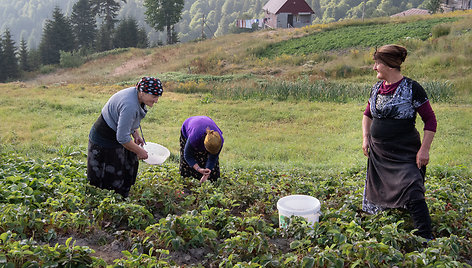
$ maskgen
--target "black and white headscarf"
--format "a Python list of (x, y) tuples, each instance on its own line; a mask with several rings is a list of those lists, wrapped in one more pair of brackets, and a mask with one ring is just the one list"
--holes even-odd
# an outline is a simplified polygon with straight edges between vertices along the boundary
[(163, 90), (162, 84), (160, 80), (156, 78), (152, 77), (143, 77), (136, 85), (136, 89), (142, 92), (153, 95), (158, 96), (162, 96)]

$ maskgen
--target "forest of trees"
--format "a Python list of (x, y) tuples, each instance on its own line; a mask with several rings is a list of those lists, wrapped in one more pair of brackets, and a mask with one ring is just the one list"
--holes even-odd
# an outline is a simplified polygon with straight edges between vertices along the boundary
[[(235, 20), (240, 19), (263, 18), (262, 8), (268, 0), (184, 0), (184, 6), (181, 20), (174, 27), (180, 41), (185, 42), (201, 38), (203, 24), (204, 36), (209, 37), (226, 34), (235, 30)], [(7, 29), (9, 29), (15, 41), (19, 43), (21, 39), (25, 40), (28, 46), (34, 48), (38, 47), (46, 20), (51, 18), (51, 14), (55, 7), (59, 7), (67, 17), (71, 15), (73, 6), (79, 0), (0, 0), (0, 32), (3, 33)], [(314, 23), (323, 23), (335, 21), (346, 18), (361, 18), (364, 13), (365, 18), (384, 16), (394, 14), (410, 8), (419, 7), (427, 8), (427, 4), (432, 0), (306, 0), (315, 12)], [(166, 43), (167, 33), (165, 29), (161, 32), (154, 31), (145, 21), (145, 0), (128, 0), (119, 1), (121, 5), (117, 11), (117, 19), (132, 18), (145, 30), (151, 46), (160, 43)], [(102, 23), (98, 17), (98, 23)]]
[[(83, 63), (85, 57), (93, 53), (119, 48), (137, 47), (142, 48), (150, 47), (146, 31), (138, 25), (136, 19), (128, 17), (117, 20), (122, 0), (77, 0), (73, 6), (70, 16), (66, 16), (59, 6), (55, 6), (52, 12), (52, 18), (46, 20), (43, 27), (39, 48), (28, 49), (27, 42), (22, 37), (19, 48), (16, 46), (9, 28), (5, 29), (3, 36), (0, 35), (0, 82), (16, 79), (26, 72), (38, 70), (42, 66), (54, 65), (59, 64), (63, 67), (74, 67)], [(173, 26), (180, 20), (183, 7), (183, 0), (146, 0), (145, 5), (161, 16), (146, 15), (146, 21), (157, 30), (161, 30), (165, 27), (170, 33), (166, 43), (171, 44), (179, 40), (178, 39)]]
[[(183, 42), (238, 32), (235, 23), (237, 19), (246, 19), (263, 18), (262, 8), (269, 0), (60, 0), (0, 0), (0, 82), (19, 77), (22, 71), (37, 70), (41, 65), (58, 64), (63, 56), (84, 55), (116, 48), (133, 47), (146, 47), (174, 43), (179, 41)], [(345, 19), (387, 16), (410, 8), (419, 7), (427, 8), (440, 0), (306, 0), (315, 12), (314, 23), (325, 23)], [(12, 62), (17, 60), (6, 68), (6, 64)]]

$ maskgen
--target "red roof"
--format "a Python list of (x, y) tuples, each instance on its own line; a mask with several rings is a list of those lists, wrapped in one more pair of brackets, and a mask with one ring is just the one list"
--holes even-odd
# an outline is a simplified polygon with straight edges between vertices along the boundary
[(263, 10), (268, 11), (268, 12), (273, 14), (286, 13), (298, 14), (299, 13), (307, 13), (314, 14), (314, 11), (312, 9), (305, 0), (269, 0), (269, 2), (264, 5)]
[(406, 10), (402, 12), (389, 16), (391, 17), (404, 16), (421, 15), (426, 15), (430, 14), (428, 10), (423, 9), (411, 8), (413, 9)]

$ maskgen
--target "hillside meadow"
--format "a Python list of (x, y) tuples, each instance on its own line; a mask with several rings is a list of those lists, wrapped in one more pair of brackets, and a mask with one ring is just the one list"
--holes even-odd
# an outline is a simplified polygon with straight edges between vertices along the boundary
[[(94, 55), (84, 65), (73, 68), (49, 66), (25, 81), (0, 84), (0, 222), (0, 267), (11, 267), (338, 267), (471, 267), (472, 263), (472, 145), (472, 102), (470, 84), (472, 80), (471, 12), (456, 12), (448, 15), (341, 22), (304, 28), (231, 35), (205, 41), (148, 49), (122, 49)], [(402, 72), (423, 85), (429, 95), (438, 120), (438, 129), (432, 146), (426, 182), (426, 198), (431, 214), (435, 239), (428, 242), (415, 235), (408, 213), (402, 210), (386, 211), (374, 216), (363, 213), (361, 208), (366, 159), (362, 153), (361, 119), (375, 76), (372, 70), (372, 56), (375, 46), (385, 44), (380, 35), (402, 30), (400, 39), (387, 41), (405, 45), (410, 52)], [(164, 94), (141, 123), (146, 141), (159, 143), (169, 148), (171, 156), (163, 166), (151, 166), (141, 162), (138, 178), (128, 198), (90, 186), (86, 178), (86, 149), (89, 129), (98, 116), (103, 105), (115, 91), (132, 86), (144, 74), (159, 77), (164, 83)], [(200, 184), (197, 180), (181, 178), (178, 171), (180, 125), (191, 115), (207, 115), (213, 118), (223, 131), (226, 142), (221, 155), (222, 177), (215, 183)], [(279, 228), (276, 201), (289, 194), (304, 194), (316, 197), (321, 201), (321, 220), (312, 226), (301, 218), (294, 217), (286, 229)], [(340, 33), (349, 40), (361, 30), (376, 32), (364, 35), (366, 46), (351, 44), (319, 50), (290, 51), (294, 46), (337, 39)], [(390, 27), (388, 31), (376, 31), (375, 26)], [(422, 133), (423, 123), (417, 118), (417, 127)]]

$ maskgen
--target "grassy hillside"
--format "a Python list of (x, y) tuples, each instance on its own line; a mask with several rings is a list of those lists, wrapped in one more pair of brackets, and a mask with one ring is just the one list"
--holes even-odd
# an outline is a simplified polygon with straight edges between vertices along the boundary
[[(373, 47), (389, 43), (398, 43), (406, 46), (410, 52), (403, 69), (406, 75), (421, 81), (453, 81), (455, 90), (462, 96), (455, 100), (470, 102), (470, 92), (466, 82), (470, 80), (471, 51), (470, 40), (471, 16), (470, 12), (456, 12), (443, 15), (410, 18), (380, 19), (361, 21), (347, 21), (323, 25), (315, 25), (301, 29), (270, 30), (253, 33), (230, 35), (195, 43), (188, 43), (143, 50), (133, 49), (120, 51), (113, 55), (99, 58), (95, 57), (79, 68), (61, 70), (32, 79), (29, 83), (38, 84), (71, 83), (80, 84), (131, 84), (143, 75), (165, 76), (168, 90), (183, 88), (189, 88), (194, 91), (233, 87), (237, 84), (245, 88), (259, 88), (260, 82), (275, 81), (297, 81), (303, 78), (311, 82), (325, 79), (370, 84), (376, 80), (371, 70)], [(212, 75), (218, 77), (212, 81), (200, 79), (199, 75)], [(183, 83), (181, 77), (189, 76), (196, 84)], [(330, 40), (352, 41), (342, 46), (338, 46)], [(328, 43), (332, 46), (320, 45), (313, 47), (318, 42)], [(288, 44), (292, 45), (297, 51), (287, 50)], [(218, 79), (222, 75), (226, 77), (224, 82)], [(359, 29), (367, 30), (364, 35)], [(165, 75), (172, 72), (179, 75)], [(306, 43), (295, 44), (302, 40)], [(344, 37), (338, 37), (341, 32)], [(253, 77), (247, 79), (248, 74)]]

